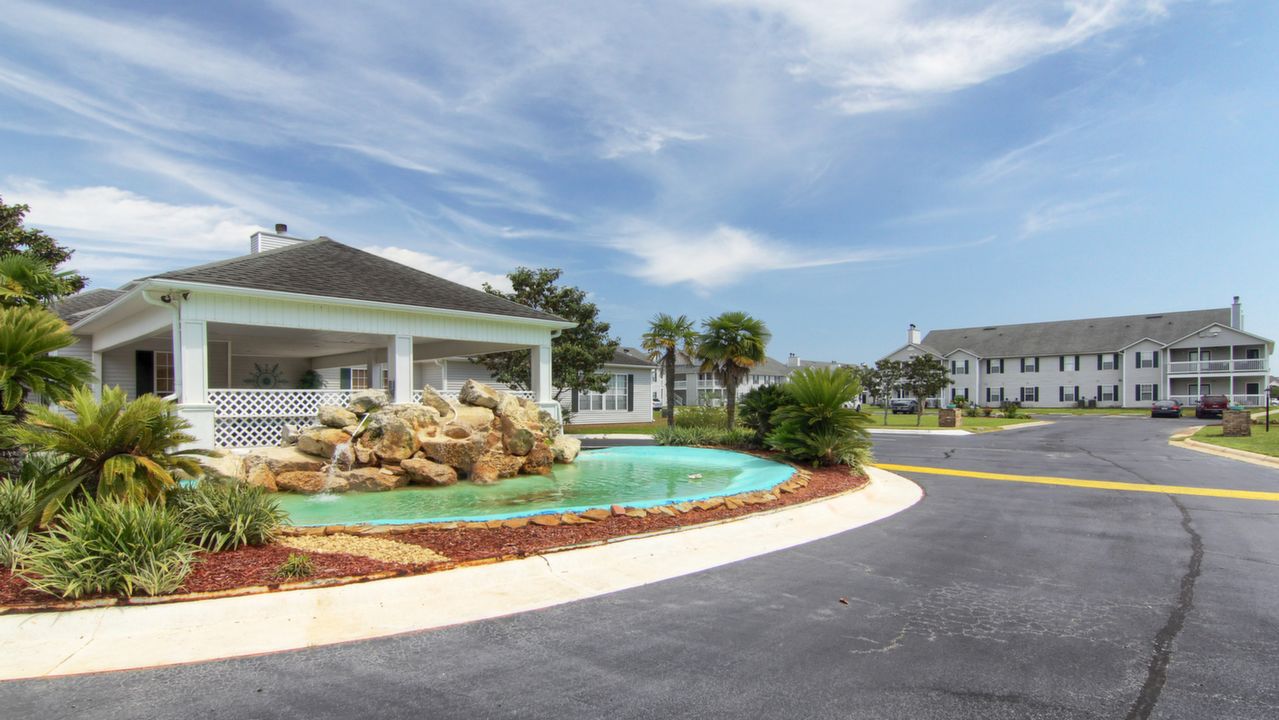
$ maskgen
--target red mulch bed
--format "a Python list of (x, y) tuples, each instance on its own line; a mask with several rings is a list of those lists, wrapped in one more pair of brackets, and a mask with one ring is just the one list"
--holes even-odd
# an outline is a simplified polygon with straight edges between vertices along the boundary
[[(724, 505), (710, 510), (695, 510), (674, 516), (656, 513), (640, 518), (613, 516), (599, 522), (582, 525), (540, 526), (532, 524), (517, 528), (424, 529), (385, 535), (385, 537), (430, 548), (451, 559), (447, 562), (427, 566), (390, 563), (354, 555), (303, 551), (279, 545), (248, 547), (219, 553), (203, 553), (184, 584), (183, 593), (202, 593), (256, 586), (275, 586), (289, 581), (274, 576), (279, 566), (293, 553), (309, 555), (315, 565), (315, 573), (302, 580), (363, 576), (386, 572), (406, 574), (448, 567), (455, 563), (505, 557), (521, 557), (558, 548), (712, 522), (800, 503), (862, 487), (869, 479), (849, 474), (844, 467), (813, 469), (808, 486), (791, 493), (782, 493), (776, 501), (730, 509)], [(23, 579), (0, 567), (0, 605), (56, 605), (65, 601), (32, 589)]]

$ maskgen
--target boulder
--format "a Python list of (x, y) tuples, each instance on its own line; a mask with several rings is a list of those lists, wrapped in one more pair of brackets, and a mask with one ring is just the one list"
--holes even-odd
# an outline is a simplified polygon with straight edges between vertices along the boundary
[(281, 437), (280, 446), (289, 446), (296, 445), (300, 431), (299, 426), (287, 423), (281, 426)]
[(454, 439), (467, 439), (471, 437), (472, 431), (465, 427), (460, 425), (450, 425), (444, 429), (444, 435), (449, 438)]
[(577, 438), (567, 435), (562, 434), (555, 438), (551, 448), (554, 458), (554, 462), (561, 463), (573, 463), (580, 452), (581, 446), (581, 441)]
[(457, 470), (447, 465), (426, 459), (411, 458), (402, 462), (400, 466), (404, 471), (409, 483), (417, 485), (444, 486), (455, 484), (458, 480)]
[(474, 431), (481, 431), (489, 429), (495, 420), (495, 415), (491, 409), (484, 407), (463, 405), (457, 408), (456, 416), (451, 424), (460, 425)]
[(529, 452), (523, 457), (522, 472), (529, 474), (537, 474), (546, 475), (552, 473), (553, 469), (554, 456), (551, 447), (542, 441), (538, 440), (531, 447)]
[(497, 390), (485, 384), (469, 378), (463, 385), (459, 392), (458, 397), (459, 402), (466, 405), (491, 409), (496, 409), (502, 397)]
[(454, 406), (447, 399), (442, 396), (430, 385), (425, 385), (422, 392), (421, 404), (435, 410), (441, 420), (446, 421), (451, 420), (455, 412)]
[(248, 485), (260, 486), (270, 492), (277, 492), (279, 489), (276, 479), (276, 474), (271, 470), (269, 466), (264, 463), (254, 466), (246, 472), (245, 481)]
[(307, 428), (300, 433), (298, 440), (297, 449), (304, 453), (329, 460), (333, 459), (337, 446), (351, 442), (351, 434), (342, 430), (321, 425)]
[(513, 477), (519, 473), (524, 463), (524, 458), (507, 455), (503, 453), (490, 451), (485, 453), (474, 462), (468, 475), (468, 479), (474, 484), (491, 484), (502, 478)]
[(518, 424), (510, 417), (502, 417), (500, 421), (503, 447), (509, 454), (522, 457), (528, 454), (538, 440), (532, 431)]
[(455, 439), (447, 437), (439, 437), (431, 439), (421, 445), (421, 450), (428, 459), (450, 466), (464, 473), (469, 473), (474, 463), (484, 452), (484, 446), (482, 441), (477, 442), (469, 437), (465, 439)]
[(367, 389), (353, 392), (348, 402), (347, 410), (357, 414), (363, 414), (373, 412), (389, 403), (389, 398), (385, 390), (377, 389)]
[(197, 462), (205, 469), (205, 474), (238, 479), (244, 479), (247, 475), (243, 456), (238, 455), (224, 451), (218, 451), (211, 455), (198, 457)]
[(330, 428), (343, 429), (349, 426), (357, 425), (359, 420), (355, 413), (337, 406), (327, 405), (323, 405), (318, 408), (317, 417), (319, 423)]
[(499, 417), (510, 418), (518, 422), (524, 422), (524, 410), (517, 397), (504, 393), (503, 392), (497, 405), (494, 409), (495, 414)]
[(418, 448), (418, 442), (412, 429), (406, 421), (393, 414), (379, 412), (372, 415), (370, 420), (366, 422), (365, 429), (356, 442), (356, 447), (366, 449), (372, 453), (372, 462), (397, 464), (411, 457)]
[(318, 471), (323, 470), (328, 458), (323, 459), (304, 453), (293, 447), (286, 448), (267, 448), (255, 449), (244, 456), (243, 461), (246, 472), (246, 476), (254, 467), (262, 466), (277, 474), (292, 471)]
[(433, 407), (412, 403), (410, 404), (400, 404), (388, 406), (381, 412), (390, 414), (404, 421), (409, 427), (411, 432), (418, 443), (437, 435), (440, 429), (440, 415)]
[(346, 483), (348, 491), (367, 492), (377, 492), (390, 490), (407, 485), (410, 480), (405, 472), (398, 472), (385, 468), (365, 467), (351, 470), (340, 474), (342, 478)]
[(307, 494), (315, 494), (328, 491), (339, 492), (349, 489), (347, 481), (341, 474), (336, 474), (331, 477), (326, 472), (310, 471), (288, 471), (276, 475), (275, 480), (279, 490)]

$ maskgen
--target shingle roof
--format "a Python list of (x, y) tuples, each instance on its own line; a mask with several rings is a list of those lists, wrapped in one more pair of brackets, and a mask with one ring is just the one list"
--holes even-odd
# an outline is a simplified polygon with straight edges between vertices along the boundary
[[(775, 376), (786, 376), (793, 370), (784, 363), (780, 362), (773, 358), (765, 356), (765, 360), (751, 369), (751, 374), (755, 374)], [(701, 363), (681, 352), (677, 356), (677, 372), (689, 372), (696, 371)]]
[(101, 288), (86, 291), (64, 298), (54, 303), (51, 308), (56, 314), (66, 322), (72, 323), (110, 303), (125, 293), (125, 291)]
[(1147, 337), (1163, 343), (1170, 343), (1216, 322), (1229, 325), (1230, 308), (1216, 309), (1009, 325), (933, 330), (925, 336), (922, 343), (945, 355), (961, 348), (983, 357), (1001, 357), (1106, 352), (1116, 351)]
[(314, 240), (216, 262), (158, 274), (151, 278), (203, 283), (223, 286), (289, 292), (326, 297), (382, 302), (426, 308), (436, 308), (542, 320), (564, 320), (558, 317), (415, 269), (394, 261), (322, 237)]
[(609, 364), (618, 365), (651, 367), (656, 365), (647, 358), (647, 353), (637, 348), (620, 346), (615, 350), (613, 359)]

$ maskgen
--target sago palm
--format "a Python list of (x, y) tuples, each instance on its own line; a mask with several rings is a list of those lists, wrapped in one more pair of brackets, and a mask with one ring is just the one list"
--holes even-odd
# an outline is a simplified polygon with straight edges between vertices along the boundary
[(856, 465), (869, 447), (869, 437), (865, 429), (870, 417), (849, 407), (862, 388), (853, 373), (843, 368), (803, 368), (792, 373), (784, 387), (788, 398), (772, 416), (774, 428), (767, 438), (767, 445), (796, 460), (809, 461), (816, 465), (843, 464)]
[(114, 497), (132, 501), (163, 500), (166, 490), (175, 485), (174, 471), (180, 470), (191, 475), (202, 474), (201, 465), (191, 456), (204, 451), (181, 451), (180, 447), (195, 440), (187, 431), (191, 425), (175, 413), (174, 404), (148, 393), (130, 402), (119, 387), (103, 388), (101, 401), (96, 400), (88, 388), (80, 387), (63, 406), (70, 415), (46, 407), (33, 407), (27, 422), (15, 430), (16, 438), (32, 450), (55, 453), (65, 458), (38, 486), (37, 512), (41, 521), (46, 522), (55, 515), (68, 497), (80, 494), (97, 498)]
[(92, 367), (82, 359), (51, 356), (50, 353), (69, 347), (76, 342), (69, 328), (62, 320), (42, 307), (0, 307), (0, 411), (20, 418), (24, 413), (23, 404), (33, 392), (50, 401), (58, 401), (69, 397), (73, 389), (90, 381), (92, 374)]
[(70, 293), (71, 287), (67, 279), (71, 272), (59, 272), (40, 260), (21, 254), (8, 254), (0, 257), (0, 305), (12, 307), (17, 306), (35, 306), (48, 303)]
[(674, 317), (665, 313), (659, 313), (650, 322), (649, 330), (642, 335), (641, 347), (649, 353), (650, 360), (662, 363), (665, 377), (667, 423), (669, 427), (675, 427), (674, 398), (675, 370), (678, 353), (682, 352), (689, 356), (693, 354), (698, 335), (691, 320), (685, 315)]
[(734, 428), (737, 388), (741, 381), (748, 376), (752, 367), (764, 361), (766, 347), (772, 336), (764, 322), (743, 312), (731, 311), (703, 321), (703, 331), (697, 340), (697, 355), (701, 362), (701, 371), (715, 373), (723, 385), (726, 395), (727, 429)]

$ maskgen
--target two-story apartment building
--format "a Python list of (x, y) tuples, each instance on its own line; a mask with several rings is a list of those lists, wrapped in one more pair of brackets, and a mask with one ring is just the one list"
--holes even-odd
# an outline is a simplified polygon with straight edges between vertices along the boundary
[(1227, 395), (1232, 401), (1249, 406), (1264, 405), (1270, 358), (1275, 342), (1243, 329), (1242, 307), (1237, 296), (1230, 308), (1008, 325), (932, 330), (925, 337), (911, 324), (906, 344), (885, 357), (902, 361), (926, 352), (947, 362), (954, 384), (945, 391), (944, 402), (963, 397), (982, 405), (996, 405), (1005, 400), (1017, 400), (1027, 406), (1068, 407), (1083, 402), (1105, 407), (1139, 407), (1164, 398), (1192, 404), (1205, 394)]
[[(699, 362), (680, 352), (675, 369), (675, 405), (707, 405), (716, 406), (723, 405), (725, 398), (723, 384), (711, 373), (701, 372)], [(757, 365), (738, 387), (739, 396), (757, 387), (783, 383), (793, 368), (767, 356), (764, 362)], [(664, 371), (659, 362), (653, 373), (653, 403), (661, 407), (666, 407)]]

